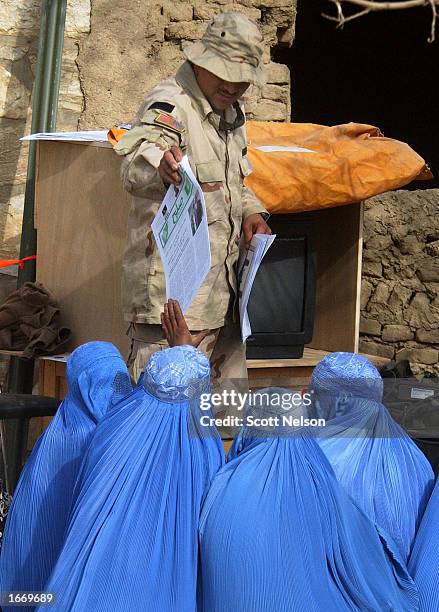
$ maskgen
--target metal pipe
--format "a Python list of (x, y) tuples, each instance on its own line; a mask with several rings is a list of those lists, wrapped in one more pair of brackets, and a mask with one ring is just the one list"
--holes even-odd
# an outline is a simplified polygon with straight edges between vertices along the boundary
[[(64, 34), (67, 0), (43, 0), (41, 11), (39, 40), (36, 73), (32, 99), (32, 118), (31, 133), (54, 131), (56, 123)], [(36, 141), (30, 141), (29, 146), (27, 173), (20, 250), (20, 258), (36, 254), (37, 246), (37, 239), (34, 220), (36, 152)], [(8, 391), (15, 393), (31, 393), (33, 384), (33, 361), (27, 362), (18, 358), (12, 358), (9, 370)], [(27, 423), (24, 432), (22, 424), (10, 421), (7, 439), (8, 465), (12, 465), (12, 471), (16, 473), (22, 467), (16, 465), (17, 457), (13, 450), (23, 445), (23, 437), (27, 435)], [(34, 260), (25, 263), (24, 269), (19, 269), (17, 284), (18, 288), (28, 281), (36, 281), (36, 265)]]

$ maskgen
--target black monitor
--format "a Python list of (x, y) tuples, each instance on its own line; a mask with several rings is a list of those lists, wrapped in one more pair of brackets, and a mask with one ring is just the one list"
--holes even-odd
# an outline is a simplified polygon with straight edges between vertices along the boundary
[(303, 356), (304, 345), (312, 340), (314, 320), (316, 284), (316, 257), (313, 236), (312, 213), (296, 215), (275, 215), (270, 218), (269, 225), (277, 237), (264, 258), (256, 275), (248, 303), (248, 312), (252, 334), (247, 340), (247, 357), (254, 359), (299, 358)]

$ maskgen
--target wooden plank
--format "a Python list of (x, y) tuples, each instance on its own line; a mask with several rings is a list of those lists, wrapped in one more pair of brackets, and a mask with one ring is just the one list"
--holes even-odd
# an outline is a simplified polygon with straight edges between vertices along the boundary
[(313, 341), (307, 345), (311, 348), (328, 351), (345, 351), (356, 352), (358, 348), (359, 308), (359, 285), (361, 277), (362, 233), (362, 205), (354, 204), (321, 211), (316, 216), (315, 236), (318, 252), (315, 323)]
[(62, 324), (72, 329), (73, 337), (69, 350), (93, 339), (113, 342), (124, 356), (128, 351), (128, 341), (125, 335), (128, 325), (122, 319), (120, 290), (121, 262), (126, 236), (127, 218), (131, 200), (129, 194), (123, 190), (120, 180), (120, 160), (109, 147), (78, 146), (74, 143), (40, 141), (38, 148), (38, 181), (36, 187), (38, 238), (37, 280), (41, 281), (54, 295), (60, 304)]

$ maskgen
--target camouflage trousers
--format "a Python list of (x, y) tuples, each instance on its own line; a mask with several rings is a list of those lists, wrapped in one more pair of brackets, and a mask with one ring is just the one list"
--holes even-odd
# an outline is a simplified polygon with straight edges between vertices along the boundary
[[(229, 318), (223, 327), (212, 330), (203, 340), (198, 347), (210, 360), (212, 376), (213, 381), (220, 379), (234, 379), (247, 382), (247, 375), (245, 347), (241, 339), (240, 326)], [(131, 323), (127, 333), (131, 341), (130, 353), (127, 360), (127, 366), (134, 381), (137, 381), (149, 358), (156, 351), (165, 349), (169, 347), (160, 325)]]

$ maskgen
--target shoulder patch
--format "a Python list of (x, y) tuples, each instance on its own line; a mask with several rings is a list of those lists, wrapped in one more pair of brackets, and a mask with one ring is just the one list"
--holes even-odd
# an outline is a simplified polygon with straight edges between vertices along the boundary
[(174, 110), (175, 106), (169, 103), (165, 102), (162, 102), (158, 101), (160, 102), (155, 102), (150, 105), (147, 110), (150, 110), (155, 109), (165, 111), (165, 112), (170, 114)]
[(162, 112), (154, 119), (154, 123), (165, 127), (171, 130), (181, 134), (185, 131), (183, 124), (179, 122), (176, 118), (166, 112)]

